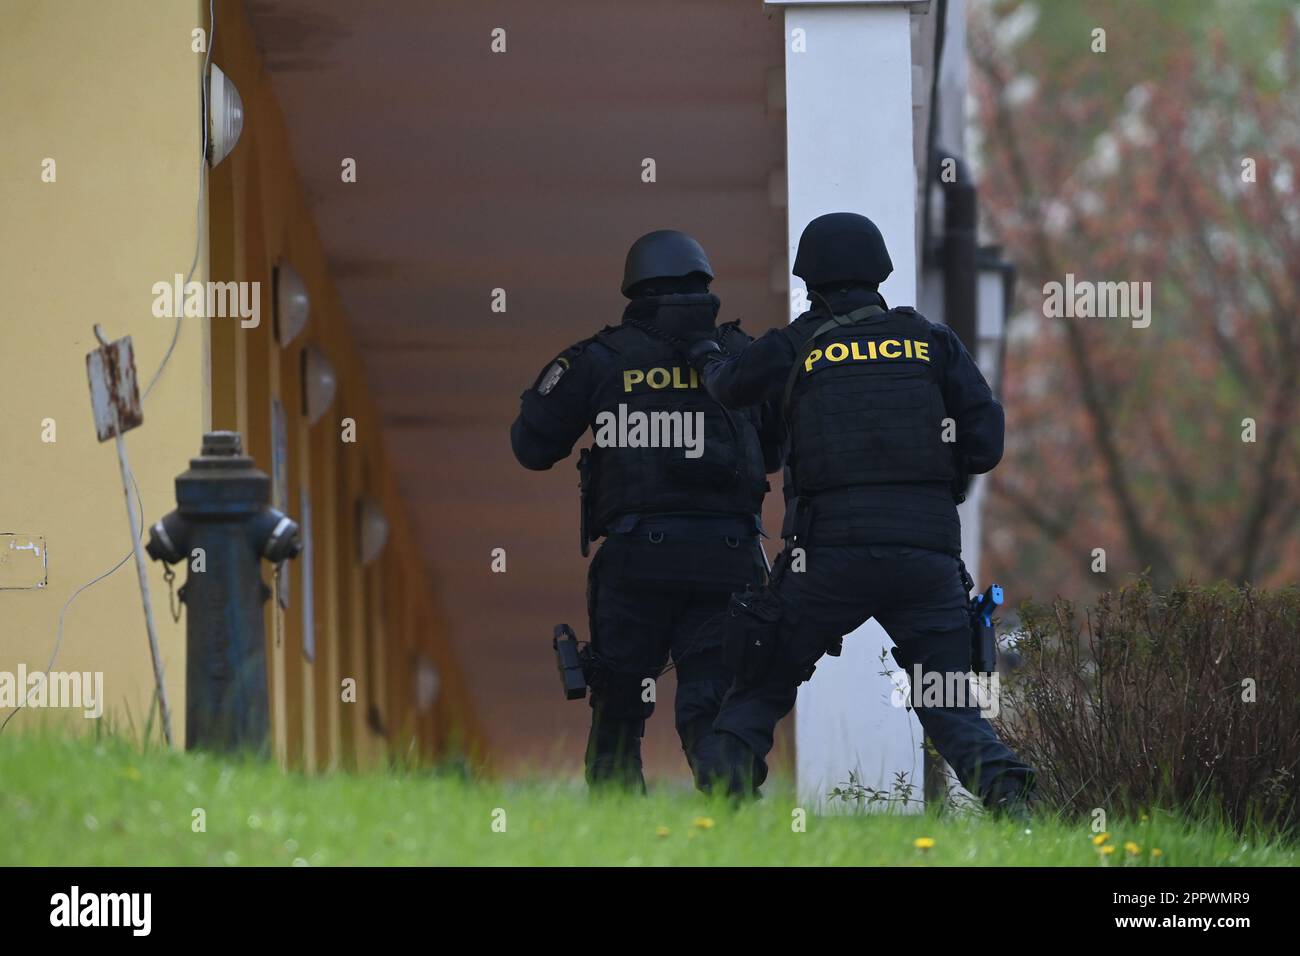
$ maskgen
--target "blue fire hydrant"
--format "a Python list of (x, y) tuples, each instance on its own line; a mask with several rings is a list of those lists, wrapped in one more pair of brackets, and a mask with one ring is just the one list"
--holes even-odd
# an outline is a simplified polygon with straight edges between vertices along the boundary
[(269, 710), (263, 606), (271, 592), (262, 580), (260, 559), (276, 563), (295, 557), (302, 549), (297, 523), (269, 505), (270, 480), (243, 452), (240, 434), (221, 430), (204, 435), (201, 453), (175, 481), (178, 508), (151, 526), (146, 549), (151, 558), (170, 564), (187, 560), (188, 576), (178, 595), (187, 609), (186, 708), (186, 749), (267, 752), (269, 745)]

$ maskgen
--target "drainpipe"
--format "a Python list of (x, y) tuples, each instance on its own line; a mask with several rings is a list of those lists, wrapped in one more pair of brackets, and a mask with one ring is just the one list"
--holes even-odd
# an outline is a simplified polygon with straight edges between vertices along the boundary
[[(951, 157), (955, 165), (955, 177), (946, 183), (941, 176), (939, 184), (944, 194), (944, 226), (939, 253), (943, 274), (945, 323), (955, 331), (972, 356), (978, 355), (977, 322), (978, 237), (977, 233), (978, 211), (977, 191), (967, 164), (961, 158)], [(935, 154), (936, 166), (942, 172), (944, 156)]]

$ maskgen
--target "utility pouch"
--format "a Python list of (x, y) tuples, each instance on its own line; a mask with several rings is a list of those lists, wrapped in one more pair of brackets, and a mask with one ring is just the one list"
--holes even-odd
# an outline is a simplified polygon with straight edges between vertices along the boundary
[(758, 682), (766, 673), (775, 659), (782, 616), (782, 603), (771, 588), (747, 588), (742, 594), (732, 594), (724, 623), (724, 658), (729, 670), (746, 683)]
[(740, 466), (736, 451), (728, 437), (709, 433), (707, 426), (703, 436), (702, 453), (699, 458), (687, 458), (682, 450), (673, 449), (667, 464), (668, 473), (674, 481), (691, 486), (717, 490), (726, 490), (735, 486), (739, 478)]
[(687, 449), (673, 449), (669, 454), (667, 468), (673, 480), (687, 485), (725, 491), (735, 487), (740, 480), (743, 469), (743, 444), (739, 427), (732, 412), (720, 404), (706, 412), (686, 410), (683, 415), (700, 415), (703, 425), (699, 436), (698, 457), (687, 457)]

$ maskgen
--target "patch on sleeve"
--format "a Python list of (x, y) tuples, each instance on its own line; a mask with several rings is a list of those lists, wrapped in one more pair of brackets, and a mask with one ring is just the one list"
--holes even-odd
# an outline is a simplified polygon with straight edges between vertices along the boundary
[(566, 358), (560, 357), (544, 373), (537, 386), (537, 390), (540, 395), (546, 396), (553, 390), (569, 367), (569, 363)]

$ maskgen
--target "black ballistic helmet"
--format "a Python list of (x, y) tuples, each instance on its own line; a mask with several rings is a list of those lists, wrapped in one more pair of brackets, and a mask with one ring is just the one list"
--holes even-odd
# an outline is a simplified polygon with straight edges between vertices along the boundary
[(621, 290), (626, 297), (633, 286), (645, 280), (672, 277), (685, 277), (693, 273), (701, 273), (711, 281), (714, 276), (712, 267), (702, 247), (695, 239), (677, 230), (658, 230), (643, 235), (633, 243), (627, 254)]
[(893, 272), (893, 265), (880, 230), (870, 219), (856, 213), (840, 212), (821, 216), (811, 221), (801, 235), (792, 272), (804, 280), (809, 289), (835, 280), (878, 284), (883, 281)]

